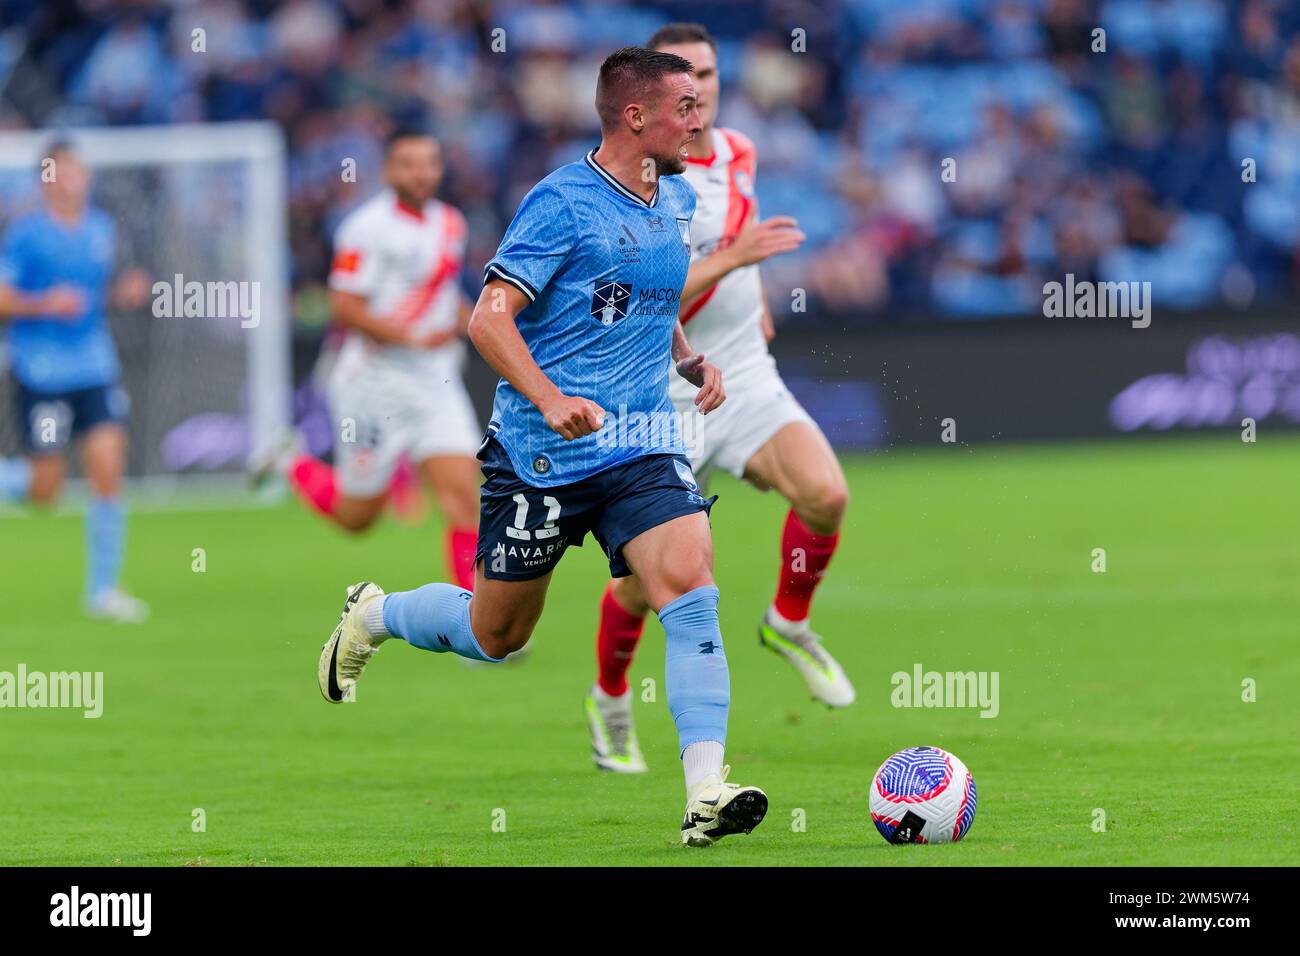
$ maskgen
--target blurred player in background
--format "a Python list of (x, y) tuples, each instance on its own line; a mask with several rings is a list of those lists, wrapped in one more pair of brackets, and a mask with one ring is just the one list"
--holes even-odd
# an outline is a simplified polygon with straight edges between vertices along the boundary
[[(689, 457), (702, 486), (717, 466), (764, 490), (774, 488), (791, 504), (780, 543), (781, 563), (775, 599), (759, 623), (759, 640), (798, 670), (814, 699), (841, 708), (854, 702), (854, 688), (808, 624), (812, 596), (834, 552), (848, 497), (847, 485), (836, 456), (818, 426), (785, 387), (767, 347), (773, 329), (757, 265), (770, 256), (794, 250), (804, 238), (793, 218), (779, 216), (759, 222), (754, 194), (755, 156), (753, 144), (739, 132), (715, 126), (720, 88), (714, 39), (698, 24), (670, 24), (651, 36), (648, 47), (680, 56), (694, 65), (703, 131), (690, 145), (686, 176), (697, 196), (691, 263), (682, 296), (681, 323), (689, 329), (692, 345), (726, 371), (728, 403), (706, 419), (700, 418)], [(635, 577), (613, 579), (602, 598), (597, 639), (598, 679), (587, 697), (586, 710), (593, 740), (593, 758), (599, 768), (624, 772), (645, 771), (632, 720), (631, 696), (626, 677), (650, 607)], [(675, 380), (669, 392), (680, 416), (693, 416), (691, 391)]]
[(301, 453), (281, 462), (295, 490), (309, 505), (344, 529), (356, 532), (370, 527), (383, 511), (404, 456), (409, 456), (433, 490), (447, 523), (447, 560), (459, 585), (472, 588), (477, 529), (479, 426), (461, 378), (464, 332), (470, 315), (458, 282), (466, 243), (466, 223), (459, 210), (434, 198), (443, 174), (439, 146), (432, 137), (416, 131), (398, 130), (387, 139), (384, 178), (388, 188), (348, 215), (338, 228), (330, 280), (333, 317), (348, 332), (329, 376), (328, 397), (334, 429), (335, 466)]
[(128, 397), (119, 383), (120, 365), (106, 319), (107, 308), (134, 309), (148, 301), (150, 285), (146, 273), (135, 267), (117, 272), (116, 226), (109, 214), (89, 204), (91, 174), (68, 142), (55, 142), (42, 163), (42, 207), (11, 222), (0, 246), (0, 321), (7, 321), (12, 372), (16, 382), (20, 431), (28, 457), (0, 462), (0, 490), (9, 498), (46, 506), (56, 501), (66, 476), (65, 452), (75, 438), (91, 495), (86, 521), (85, 610), (91, 616), (138, 624), (148, 617), (148, 606), (123, 591), (119, 580), (125, 552), (125, 509), (121, 499), (127, 443)]
[[(680, 294), (688, 269), (694, 192), (683, 178), (687, 144), (701, 128), (689, 62), (666, 53), (630, 48), (615, 52), (601, 64), (596, 100), (603, 135), (599, 148), (550, 174), (525, 197), (487, 270), (470, 329), (476, 348), (502, 376), (481, 455), (484, 475), (475, 591), (437, 583), (388, 596), (371, 582), (351, 587), (339, 624), (322, 650), (317, 673), (322, 694), (331, 702), (342, 701), (383, 642), (396, 637), (422, 649), (496, 663), (528, 642), (543, 608), (552, 573), (569, 545), (580, 545), (589, 531), (601, 543), (615, 576), (635, 574), (666, 632), (666, 697), (677, 727), (688, 798), (680, 839), (691, 846), (707, 846), (725, 835), (750, 832), (764, 817), (768, 800), (759, 788), (729, 783), (722, 763), (730, 698), (729, 674), (719, 624), (708, 508), (686, 459), (668, 390), (673, 361), (705, 414), (724, 400), (721, 372), (690, 349), (678, 321)], [(666, 422), (669, 428), (641, 442), (621, 441), (606, 412), (622, 415), (631, 413)]]

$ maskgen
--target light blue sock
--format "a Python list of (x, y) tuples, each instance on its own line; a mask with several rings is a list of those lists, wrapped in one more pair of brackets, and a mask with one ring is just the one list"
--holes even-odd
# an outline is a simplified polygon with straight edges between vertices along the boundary
[(470, 627), (470, 607), (472, 592), (450, 584), (430, 583), (413, 591), (391, 593), (384, 598), (382, 613), (383, 625), (390, 635), (401, 638), (413, 646), (437, 653), (449, 651), (470, 659), (496, 663), (505, 659), (488, 657), (483, 651)]
[(26, 500), (29, 494), (31, 478), (31, 466), (29, 460), (25, 458), (14, 458), (10, 459), (0, 458), (0, 498), (17, 502)]
[(120, 499), (92, 496), (86, 519), (86, 544), (87, 562), (86, 585), (87, 595), (93, 598), (106, 589), (114, 587), (118, 584), (123, 558), (125, 542), (125, 511)]
[(665, 686), (667, 701), (679, 734), (679, 756), (690, 744), (709, 741), (725, 744), (729, 702), (729, 673), (721, 637), (718, 612), (719, 591), (714, 585), (694, 589), (663, 607), (658, 615), (666, 633), (666, 667)]

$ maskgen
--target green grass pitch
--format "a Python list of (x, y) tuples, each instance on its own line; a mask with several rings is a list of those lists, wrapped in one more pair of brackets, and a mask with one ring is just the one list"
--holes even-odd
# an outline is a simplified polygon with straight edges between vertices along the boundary
[[(662, 685), (662, 630), (651, 619), (631, 679), (655, 681), (658, 701), (634, 706), (651, 773), (629, 778), (594, 771), (581, 704), (594, 670), (593, 635), (605, 568), (595, 543), (570, 551), (557, 573), (530, 659), (515, 667), (473, 668), (393, 642), (376, 657), (353, 705), (327, 706), (316, 689), (316, 655), (337, 619), (347, 583), (369, 577), (391, 591), (442, 578), (441, 537), (435, 523), (408, 529), (390, 521), (360, 540), (337, 533), (291, 501), (269, 509), (140, 512), (132, 520), (127, 582), (155, 607), (144, 628), (86, 622), (79, 614), (82, 524), (76, 514), (9, 516), (0, 521), (0, 577), (5, 583), (0, 669), (104, 671), (105, 715), (95, 721), (69, 710), (0, 710), (0, 864), (782, 865), (1283, 864), (1300, 862), (1295, 735), (1300, 726), (1300, 508), (1296, 502), (1300, 441), (1266, 436), (1251, 446), (1232, 434), (1197, 440), (888, 452), (846, 462), (854, 497), (841, 548), (817, 598), (813, 620), (858, 687), (858, 704), (833, 713), (809, 701), (797, 676), (756, 642), (756, 621), (772, 595), (783, 502), (726, 479), (714, 483), (716, 568), (733, 693), (728, 756), (733, 779), (765, 787), (772, 805), (760, 829), (701, 852), (678, 845), (683, 783)], [(970, 766), (978, 785), (978, 814), (968, 838), (953, 847), (890, 847), (873, 830), (865, 801), (874, 768), (893, 751), (919, 743), (950, 748)], [(926, 670), (999, 672), (1001, 713), (991, 720), (970, 709), (894, 709), (890, 676), (919, 662)], [(1092, 573), (1093, 548), (1106, 549), (1107, 572)], [(205, 549), (206, 572), (191, 570), (193, 548)], [(1256, 681), (1258, 700), (1242, 701), (1245, 679)], [(1094, 810), (1105, 811), (1106, 832), (1093, 832)], [(203, 809), (207, 830), (193, 832), (194, 810)]]

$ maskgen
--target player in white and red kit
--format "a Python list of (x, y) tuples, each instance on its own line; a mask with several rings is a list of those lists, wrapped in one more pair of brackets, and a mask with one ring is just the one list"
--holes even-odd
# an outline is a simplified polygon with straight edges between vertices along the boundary
[(471, 588), (477, 533), (479, 466), (475, 456), (482, 433), (460, 375), (464, 357), (463, 336), (468, 310), (459, 281), (466, 242), (466, 222), (459, 210), (434, 198), (443, 171), (437, 142), (427, 135), (401, 130), (388, 138), (384, 174), (388, 188), (348, 215), (337, 230), (329, 283), (334, 319), (348, 331), (329, 378), (328, 399), (335, 432), (335, 466), (298, 454), (287, 467), (291, 485), (310, 505), (348, 531), (369, 528), (387, 504), (391, 482), (403, 456), (409, 456), (431, 487), (447, 522), (447, 560), (461, 586)]
[[(725, 372), (728, 400), (706, 418), (692, 412), (693, 390), (670, 386), (697, 479), (702, 487), (712, 469), (721, 468), (764, 490), (775, 488), (791, 503), (781, 539), (781, 562), (775, 599), (758, 626), (761, 642), (796, 667), (814, 697), (835, 708), (854, 702), (854, 688), (808, 624), (812, 596), (835, 550), (848, 496), (843, 472), (824, 434), (784, 385), (766, 344), (773, 333), (757, 264), (770, 256), (795, 249), (803, 239), (794, 219), (779, 216), (759, 222), (754, 194), (755, 154), (752, 142), (736, 131), (715, 126), (719, 93), (715, 42), (702, 25), (674, 23), (657, 31), (646, 46), (686, 58), (693, 64), (703, 130), (688, 147), (687, 178), (697, 193), (697, 207), (691, 227), (692, 255), (679, 314), (693, 347)], [(625, 679), (649, 609), (635, 576), (611, 580), (602, 599), (597, 643), (598, 679), (587, 698), (586, 709), (593, 739), (593, 759), (601, 769), (628, 772), (645, 771), (631, 716), (631, 694)]]

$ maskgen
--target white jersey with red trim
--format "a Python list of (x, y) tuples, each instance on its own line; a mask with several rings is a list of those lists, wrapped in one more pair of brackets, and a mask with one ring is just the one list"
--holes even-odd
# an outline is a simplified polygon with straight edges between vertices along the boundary
[[(680, 317), (692, 348), (721, 368), (725, 379), (759, 367), (775, 367), (762, 332), (763, 299), (758, 265), (754, 264), (735, 269), (683, 309)], [(692, 264), (733, 243), (742, 226), (756, 216), (757, 206), (754, 193), (755, 153), (751, 140), (731, 129), (715, 128), (712, 132), (713, 156), (707, 160), (689, 158), (685, 176), (697, 193), (697, 206), (691, 226)]]
[[(329, 288), (364, 296), (373, 315), (407, 326), (418, 335), (455, 328), (463, 295), (459, 280), (466, 242), (466, 220), (456, 208), (434, 199), (417, 212), (400, 204), (393, 190), (386, 190), (361, 205), (343, 220), (335, 235), (335, 252), (329, 278)], [(417, 376), (430, 385), (458, 374), (465, 348), (459, 338), (435, 350), (378, 344), (358, 331), (348, 330), (333, 375), (349, 377), (356, 385), (366, 386), (368, 377), (400, 374)]]

